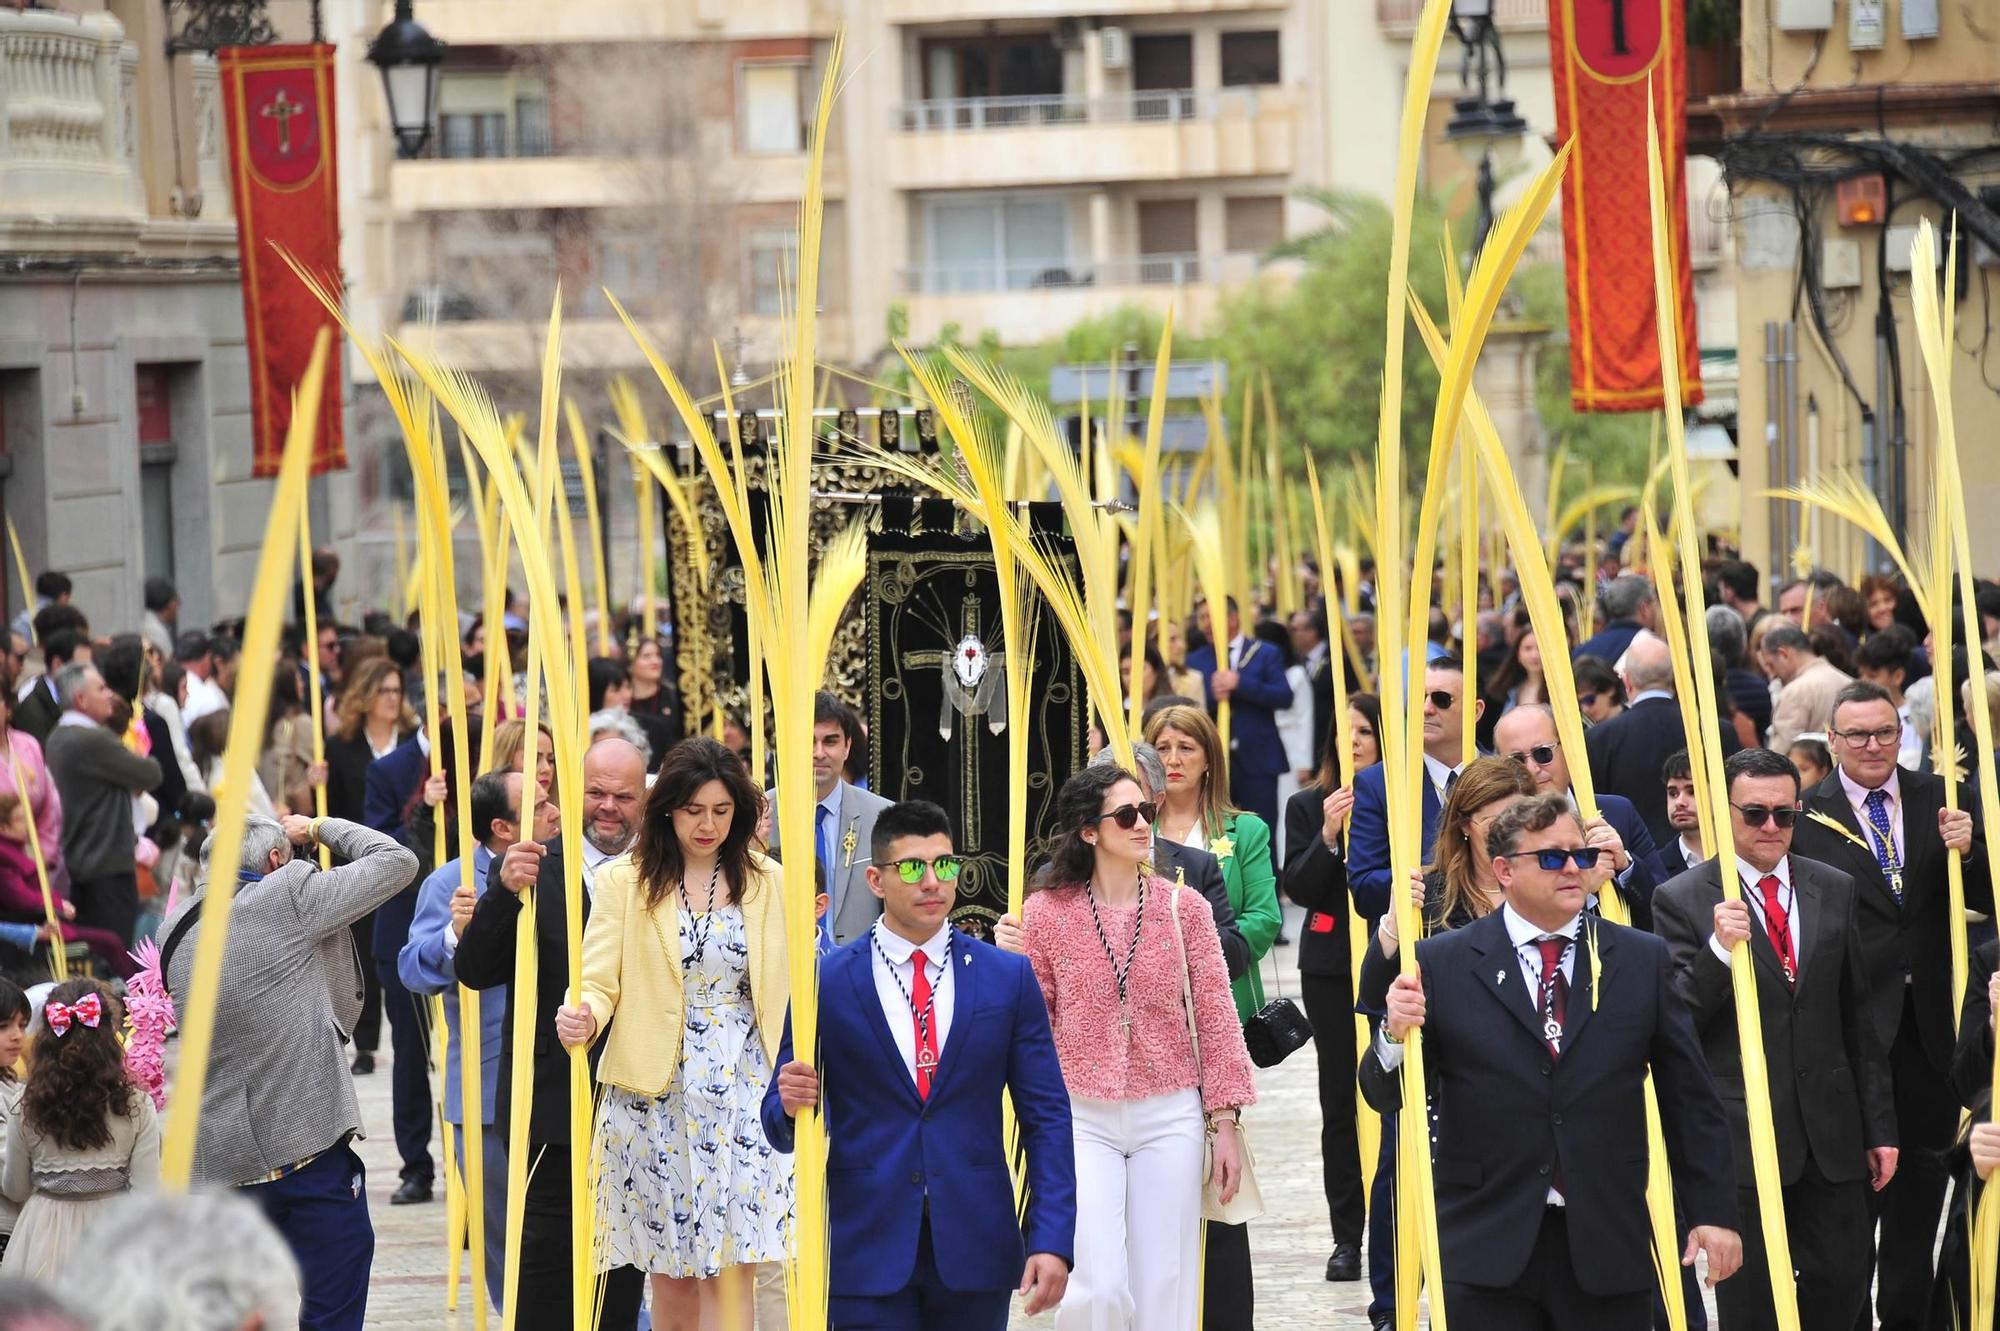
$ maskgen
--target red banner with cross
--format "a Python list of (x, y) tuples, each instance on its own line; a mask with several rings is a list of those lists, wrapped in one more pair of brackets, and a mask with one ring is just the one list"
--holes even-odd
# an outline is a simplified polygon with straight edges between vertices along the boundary
[[(305, 371), (319, 329), (333, 328), (333, 365), (340, 365), (338, 327), (277, 253), (277, 245), (339, 290), (339, 228), (332, 44), (226, 47), (218, 53), (240, 250), (253, 425), (253, 475), (277, 474), (296, 387)], [(340, 392), (324, 393), (311, 471), (316, 474), (345, 467)]]
[(1558, 141), (1574, 140), (1575, 148), (1562, 195), (1573, 405), (1577, 411), (1618, 412), (1657, 409), (1662, 401), (1653, 271), (1646, 126), (1649, 100), (1658, 119), (1672, 226), (1668, 239), (1676, 277), (1682, 350), (1682, 397), (1690, 407), (1702, 401), (1686, 212), (1685, 161), (1686, 62), (1683, 0), (1549, 0), (1549, 27)]

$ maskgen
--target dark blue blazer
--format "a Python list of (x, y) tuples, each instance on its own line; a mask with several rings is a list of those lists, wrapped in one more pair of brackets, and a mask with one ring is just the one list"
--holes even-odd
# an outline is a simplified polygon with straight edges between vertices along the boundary
[[(1294, 704), (1294, 694), (1278, 652), (1268, 644), (1251, 638), (1238, 671), (1238, 684), (1231, 697), (1231, 772), (1257, 776), (1270, 776), (1290, 770), (1273, 713)], [(1215, 647), (1205, 646), (1189, 652), (1186, 664), (1201, 673), (1214, 711), (1210, 680), (1219, 663)]]
[[(1017, 1289), (1030, 1251), (1048, 1253), (1074, 1265), (1076, 1188), (1070, 1106), (1042, 992), (1027, 959), (952, 931), (953, 1014), (929, 1098), (921, 1100), (886, 1022), (872, 972), (871, 936), (864, 935), (821, 960), (818, 1070), (829, 1146), (830, 1293), (843, 1297), (885, 1297), (901, 1291), (912, 1280), (926, 1196), (936, 1270), (950, 1290), (988, 1292)], [(1018, 1217), (1002, 1124), (1002, 1090), (1010, 1092), (1029, 1180), (1025, 1243)], [(774, 1074), (760, 1113), (767, 1137), (780, 1152), (793, 1150), (794, 1124), (782, 1106)], [(776, 1064), (780, 1069), (794, 1058), (789, 1015)]]
[[(401, 830), (409, 803), (423, 785), (428, 762), (415, 733), (387, 754), (368, 763), (364, 779), (364, 824), (393, 837)], [(409, 938), (422, 879), (414, 881), (378, 908), (374, 915), (372, 949), (375, 959), (394, 971), (400, 951)]]
[[(1379, 762), (1356, 773), (1353, 781), (1354, 799), (1347, 852), (1349, 887), (1356, 913), (1371, 921), (1379, 918), (1390, 906), (1391, 871), (1384, 768)], [(1428, 777), (1422, 781), (1423, 811), (1421, 861), (1429, 862), (1434, 848), (1442, 806)]]
[(1612, 620), (1590, 638), (1577, 647), (1573, 653), (1573, 660), (1586, 656), (1594, 656), (1614, 666), (1642, 627), (1636, 620)]

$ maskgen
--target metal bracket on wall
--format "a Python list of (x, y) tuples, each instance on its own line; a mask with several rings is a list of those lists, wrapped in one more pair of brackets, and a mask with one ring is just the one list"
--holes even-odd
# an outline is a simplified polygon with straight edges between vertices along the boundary
[(163, 0), (168, 12), (170, 34), (167, 44), (167, 53), (204, 52), (211, 54), (226, 46), (275, 44), (279, 37), (267, 14), (267, 0)]

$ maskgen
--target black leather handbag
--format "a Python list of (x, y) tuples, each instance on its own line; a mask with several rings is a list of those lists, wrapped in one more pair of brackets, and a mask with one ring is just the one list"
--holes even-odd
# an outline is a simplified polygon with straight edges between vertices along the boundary
[(1274, 1067), (1313, 1038), (1313, 1028), (1304, 1014), (1291, 999), (1280, 996), (1270, 1001), (1245, 1023), (1243, 1033), (1246, 1047), (1253, 1064), (1263, 1068)]

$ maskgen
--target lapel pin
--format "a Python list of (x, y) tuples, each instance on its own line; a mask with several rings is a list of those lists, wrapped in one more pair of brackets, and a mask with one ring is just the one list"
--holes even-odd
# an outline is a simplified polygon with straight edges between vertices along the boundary
[(1495, 984), (1503, 984), (1506, 978), (1506, 971), (1503, 969), (1496, 971)]
[(962, 955), (962, 964), (966, 966), (970, 965), (972, 959), (971, 954), (967, 953)]

